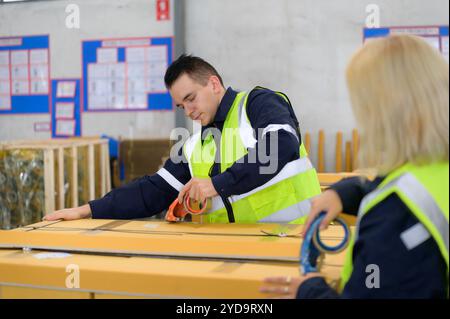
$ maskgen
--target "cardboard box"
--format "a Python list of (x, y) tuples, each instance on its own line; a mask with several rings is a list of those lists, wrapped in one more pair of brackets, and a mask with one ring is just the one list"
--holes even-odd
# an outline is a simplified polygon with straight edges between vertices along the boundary
[[(85, 220), (58, 222), (43, 222), (14, 230), (0, 232), (0, 248), (27, 248), (76, 252), (90, 252), (106, 254), (120, 254), (130, 256), (161, 256), (203, 258), (215, 258), (235, 260), (255, 260), (297, 262), (299, 260), (301, 239), (300, 235), (303, 225), (257, 224), (250, 225), (230, 224), (206, 224), (184, 223), (171, 224), (166, 222), (155, 221), (101, 220)], [(321, 238), (328, 244), (337, 244), (343, 236), (343, 232), (340, 227), (331, 226), (328, 230), (322, 233)]]
[[(302, 226), (269, 224), (245, 225), (201, 225), (188, 223), (170, 224), (164, 222), (134, 221), (81, 220), (69, 222), (45, 222), (14, 230), (0, 232), (0, 283), (0, 298), (264, 298), (271, 297), (258, 292), (263, 279), (269, 276), (299, 276), (299, 254), (301, 239), (298, 235)], [(345, 253), (326, 256), (322, 271), (329, 282), (339, 278)], [(320, 236), (328, 243), (339, 240), (341, 233), (336, 227), (331, 227)], [(281, 232), (289, 237), (275, 236)]]
[[(112, 296), (121, 297), (166, 298), (262, 298), (269, 297), (258, 292), (264, 278), (268, 276), (297, 276), (299, 272), (298, 266), (294, 264), (260, 263), (240, 263), (225, 261), (202, 261), (133, 257), (119, 257), (71, 254), (68, 258), (40, 259), (36, 257), (40, 252), (25, 253), (17, 250), (1, 250), (0, 255), (0, 298), (108, 298)], [(329, 277), (336, 279), (339, 275), (339, 267), (325, 266), (322, 271)], [(75, 266), (79, 271), (77, 279), (73, 279)], [(79, 287), (75, 284), (79, 280)]]
[(145, 175), (152, 175), (158, 171), (163, 162), (163, 158), (169, 157), (170, 152), (171, 140), (165, 139), (133, 139), (129, 140), (125, 139), (120, 141), (119, 161), (120, 165), (123, 165), (125, 181), (126, 183)]
[(109, 156), (108, 141), (104, 139), (89, 138), (90, 139), (31, 140), (0, 142), (0, 229), (11, 229), (39, 221), (45, 215), (56, 210), (77, 206), (85, 204), (90, 200), (104, 196), (111, 188), (109, 165)]

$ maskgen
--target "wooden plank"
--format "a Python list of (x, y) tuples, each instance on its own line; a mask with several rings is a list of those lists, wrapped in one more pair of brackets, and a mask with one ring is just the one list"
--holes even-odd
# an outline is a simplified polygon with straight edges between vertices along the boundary
[(308, 131), (305, 135), (304, 144), (306, 150), (309, 155), (310, 153), (311, 147), (310, 149), (311, 143), (311, 135)]
[(65, 191), (64, 187), (65, 181), (65, 172), (64, 167), (65, 169), (64, 154), (64, 147), (59, 147), (57, 153), (58, 151), (58, 209), (64, 209), (65, 207)]
[(8, 150), (17, 149), (21, 149), (44, 150), (54, 150), (58, 148), (58, 146), (56, 145), (35, 144), (18, 144), (14, 143), (10, 144), (9, 143), (7, 144), (3, 144), (3, 149)]
[(102, 149), (102, 144), (98, 141), (93, 141), (92, 144), (93, 144), (94, 152), (94, 160), (95, 166), (94, 170), (95, 188), (95, 197), (93, 198), (98, 198), (102, 197), (102, 172), (103, 168)]
[(46, 149), (48, 150), (44, 150), (44, 186), (45, 206), (44, 215), (46, 215), (54, 212), (55, 208), (55, 183), (54, 160), (54, 154), (53, 150)]
[(351, 147), (351, 142), (347, 141), (345, 147), (345, 168), (346, 172), (351, 172), (352, 170), (352, 164)]
[(318, 172), (324, 172), (325, 170), (325, 160), (324, 156), (325, 150), (325, 134), (323, 130), (320, 130), (319, 133), (318, 153)]
[(88, 147), (88, 174), (89, 186), (88, 184), (89, 190), (89, 200), (94, 200), (95, 198), (95, 167), (94, 148), (94, 144), (89, 144)]
[(335, 168), (336, 172), (342, 172), (342, 150), (343, 134), (340, 130), (336, 135), (336, 166)]
[(318, 173), (318, 177), (320, 185), (323, 186), (329, 186), (345, 178), (361, 176), (365, 176), (364, 175), (355, 173)]
[(101, 144), (100, 147), (101, 156), (100, 163), (101, 179), (100, 184), (101, 196), (104, 196), (106, 193), (106, 176), (107, 166), (106, 151), (105, 144)]
[(106, 193), (111, 191), (111, 174), (110, 163), (109, 146), (107, 142), (104, 147), (105, 147), (105, 152), (106, 178)]
[(71, 154), (72, 164), (72, 171), (71, 169), (72, 175), (71, 185), (72, 189), (72, 207), (76, 207), (79, 205), (78, 190), (78, 149), (76, 146), (72, 146)]
[(355, 128), (352, 132), (352, 168), (354, 171), (357, 167), (357, 165), (359, 146), (359, 135), (357, 130)]

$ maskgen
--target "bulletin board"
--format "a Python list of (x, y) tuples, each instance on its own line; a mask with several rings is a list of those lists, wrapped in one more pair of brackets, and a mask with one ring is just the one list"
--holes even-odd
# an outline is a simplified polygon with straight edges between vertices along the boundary
[(395, 34), (408, 34), (420, 36), (424, 38), (431, 45), (441, 52), (445, 58), (449, 61), (449, 26), (407, 26), (403, 27), (396, 27), (374, 28), (364, 28), (364, 41), (371, 38), (382, 37)]
[(54, 79), (52, 82), (52, 110), (51, 114), (52, 128), (52, 137), (64, 137), (81, 136), (81, 124), (80, 91), (81, 91), (79, 79)]
[(50, 89), (50, 66), (49, 35), (35, 36), (0, 37), (0, 115), (7, 114), (49, 113)]
[(173, 58), (173, 37), (162, 38), (146, 37), (144, 38), (128, 38), (82, 41), (82, 66), (83, 70), (82, 87), (83, 112), (92, 112), (143, 111), (162, 110), (173, 110), (172, 99), (164, 83), (164, 75)]

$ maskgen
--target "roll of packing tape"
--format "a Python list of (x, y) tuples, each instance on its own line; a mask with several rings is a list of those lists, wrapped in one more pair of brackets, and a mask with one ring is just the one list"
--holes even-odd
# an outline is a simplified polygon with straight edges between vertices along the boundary
[(188, 196), (186, 196), (183, 202), (184, 206), (185, 209), (192, 214), (201, 214), (207, 212), (211, 207), (211, 199), (205, 199), (204, 201), (200, 202), (193, 200)]

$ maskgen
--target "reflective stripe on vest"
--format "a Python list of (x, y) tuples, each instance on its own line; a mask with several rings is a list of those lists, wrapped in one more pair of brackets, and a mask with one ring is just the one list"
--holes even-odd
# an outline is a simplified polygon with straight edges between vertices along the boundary
[(290, 162), (286, 164), (280, 172), (274, 177), (263, 185), (256, 188), (249, 192), (239, 195), (230, 196), (233, 202), (234, 202), (247, 197), (273, 185), (284, 180), (294, 176), (305, 172), (314, 168), (308, 157), (302, 159), (298, 159)]
[(179, 181), (168, 171), (164, 168), (162, 168), (156, 173), (161, 177), (171, 186), (176, 190), (179, 192), (180, 192), (184, 185)]
[(425, 187), (410, 173), (407, 173), (392, 181), (382, 188), (371, 193), (363, 199), (358, 214), (358, 227), (363, 215), (370, 209), (370, 202), (383, 193), (394, 187), (398, 189), (426, 215), (441, 237), (444, 241), (448, 256), (449, 248), (449, 223), (443, 212), (436, 203), (434, 199)]
[(240, 135), (243, 143), (246, 148), (254, 148), (257, 142), (256, 138), (254, 136), (254, 131), (252, 127), (248, 118), (245, 105), (246, 105), (249, 93), (244, 92), (245, 96), (241, 98), (238, 109), (238, 113), (239, 119), (238, 119)]
[[(303, 158), (292, 161), (285, 165), (281, 171), (275, 176), (270, 180), (261, 186), (258, 187), (249, 192), (239, 195), (234, 195), (230, 196), (230, 201), (233, 203), (250, 196), (258, 192), (284, 180), (294, 176), (305, 172), (314, 168), (312, 164), (308, 158)], [(213, 212), (224, 208), (224, 205), (220, 197), (217, 196), (213, 198), (212, 203), (211, 211)]]
[(187, 140), (183, 146), (183, 152), (186, 159), (187, 159), (191, 177), (194, 177), (194, 175), (191, 158), (193, 154), (195, 146), (199, 141), (201, 137), (201, 131), (194, 134)]
[(311, 207), (311, 199), (308, 199), (301, 202), (295, 204), (287, 208), (281, 210), (258, 221), (260, 223), (289, 223), (298, 219), (305, 217), (309, 214)]
[(298, 137), (296, 132), (294, 128), (291, 126), (287, 124), (282, 125), (280, 124), (272, 124), (263, 129), (262, 136), (265, 136), (267, 133), (282, 130), (284, 130), (294, 135), (297, 140), (298, 141), (299, 141), (299, 137)]
[[(375, 206), (391, 194), (395, 192), (399, 197), (415, 215), (419, 221), (431, 235), (438, 245), (447, 265), (447, 277), (448, 279), (449, 261), (449, 225), (448, 216), (438, 205), (433, 197), (420, 181), (411, 173), (406, 172), (388, 183), (382, 187), (368, 194), (361, 203), (359, 211), (355, 237), (352, 240), (348, 250), (340, 284), (341, 292), (350, 278), (353, 271), (353, 262), (352, 257), (354, 244), (357, 240), (361, 222), (363, 217)], [(419, 232), (414, 233), (419, 236), (424, 236)]]

